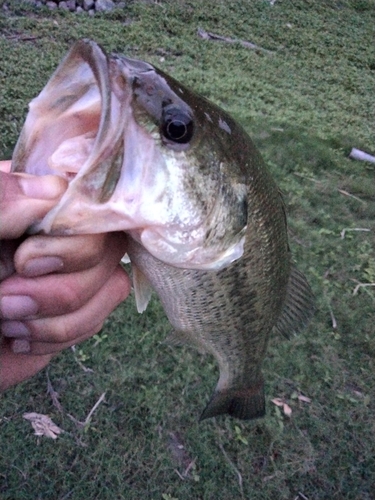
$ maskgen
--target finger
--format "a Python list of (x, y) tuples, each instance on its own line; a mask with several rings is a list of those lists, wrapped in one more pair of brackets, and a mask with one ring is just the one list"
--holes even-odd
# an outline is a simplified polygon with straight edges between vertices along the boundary
[(111, 233), (88, 235), (62, 236), (63, 237), (39, 235), (27, 238), (18, 248), (14, 258), (15, 267), (19, 275), (28, 277), (39, 276), (53, 272), (59, 272), (68, 273), (82, 271), (98, 265), (106, 253), (118, 248), (115, 254), (121, 253), (121, 257), (126, 253), (126, 237), (125, 233), (120, 232), (116, 233)]
[(15, 321), (3, 322), (3, 334), (9, 338), (16, 338), (20, 342), (14, 345), (19, 352), (29, 352), (36, 355), (55, 353), (70, 346), (81, 342), (99, 332), (106, 318), (130, 293), (130, 280), (124, 270), (119, 265), (111, 277), (93, 298), (78, 310), (67, 315), (19, 322)]
[(18, 245), (19, 245), (19, 240), (2, 240), (0, 243), (0, 282), (2, 281), (15, 272), (14, 261), (14, 255)]
[(37, 177), (24, 174), (8, 174), (0, 171), (0, 208), (1, 216), (0, 239), (13, 239), (22, 235), (30, 225), (43, 217), (56, 203), (67, 187), (67, 183), (62, 178), (55, 176), (43, 176)]
[(13, 353), (9, 342), (6, 341), (2, 343), (0, 350), (0, 392), (31, 377), (46, 366), (50, 361), (52, 357), (51, 354), (36, 356), (31, 356)]
[(0, 284), (0, 318), (15, 320), (22, 319), (32, 319), (55, 316), (60, 316), (77, 310), (93, 297), (109, 278), (118, 264), (123, 254), (123, 247), (120, 240), (115, 239), (114, 246), (106, 252), (97, 266), (83, 271), (67, 274), (52, 274), (34, 278), (24, 278), (18, 275), (12, 275)]
[(0, 171), (8, 173), (11, 169), (11, 161), (9, 160), (3, 160), (5, 161), (0, 161)]

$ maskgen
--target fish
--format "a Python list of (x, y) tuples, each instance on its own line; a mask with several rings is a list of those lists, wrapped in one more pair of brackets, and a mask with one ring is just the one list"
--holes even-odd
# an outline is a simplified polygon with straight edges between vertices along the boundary
[(138, 311), (144, 312), (154, 289), (174, 330), (166, 340), (173, 345), (187, 345), (214, 356), (219, 368), (219, 378), (216, 387), (201, 416), (201, 420), (223, 414), (245, 420), (261, 417), (265, 414), (265, 395), (262, 368), (270, 336), (274, 331), (287, 337), (301, 330), (309, 322), (314, 310), (314, 296), (306, 279), (293, 263), (288, 241), (285, 207), (280, 191), (258, 151), (246, 131), (224, 110), (149, 63), (107, 52), (93, 40), (83, 39), (75, 42), (39, 95), (32, 100), (13, 155), (12, 170), (37, 175), (56, 174), (70, 182), (64, 195), (45, 217), (30, 228), (31, 233), (62, 235), (124, 231), (128, 236), (128, 256), (131, 263), (134, 292)]

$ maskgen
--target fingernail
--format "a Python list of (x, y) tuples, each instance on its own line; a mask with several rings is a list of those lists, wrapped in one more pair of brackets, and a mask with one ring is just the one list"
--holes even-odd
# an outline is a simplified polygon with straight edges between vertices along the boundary
[(3, 318), (12, 320), (15, 319), (22, 319), (25, 317), (33, 315), (38, 312), (38, 304), (31, 298), (27, 296), (15, 296), (10, 295), (8, 296), (4, 296), (1, 300), (0, 306), (1, 312)]
[(66, 187), (66, 183), (63, 179), (56, 176), (46, 175), (47, 176), (24, 177), (20, 176), (20, 184), (23, 191), (25, 195), (31, 198), (44, 199), (54, 199), (62, 195)]
[(31, 334), (29, 330), (25, 324), (19, 321), (15, 321), (9, 320), (11, 321), (2, 321), (1, 332), (3, 336), (8, 337), (22, 339), (26, 339), (30, 338)]
[(16, 339), (18, 340), (13, 341), (12, 346), (12, 350), (14, 353), (21, 354), (25, 354), (31, 351), (30, 343), (26, 340), (20, 340)]
[(62, 270), (64, 264), (62, 258), (52, 256), (48, 257), (35, 258), (28, 261), (25, 265), (22, 271), (22, 274), (28, 277), (32, 277), (39, 276)]

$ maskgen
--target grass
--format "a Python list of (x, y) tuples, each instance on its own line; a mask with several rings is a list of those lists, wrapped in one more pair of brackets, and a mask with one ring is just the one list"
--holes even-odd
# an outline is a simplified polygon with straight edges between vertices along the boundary
[[(63, 408), (60, 412), (47, 392), (47, 371), (0, 396), (0, 496), (3, 500), (108, 499), (214, 500), (219, 499), (320, 499), (371, 500), (374, 486), (375, 384), (375, 288), (366, 286), (353, 293), (357, 283), (375, 283), (375, 193), (374, 166), (346, 158), (352, 146), (374, 153), (372, 107), (375, 62), (371, 38), (375, 4), (373, 0), (277, 1), (272, 7), (267, 0), (205, 2), (180, 0), (130, 4), (125, 9), (93, 18), (35, 9), (10, 2), (0, 18), (2, 63), (0, 70), (0, 151), (3, 158), (10, 156), (25, 115), (27, 102), (38, 93), (70, 44), (79, 37), (91, 37), (109, 49), (152, 62), (227, 109), (247, 128), (267, 161), (284, 194), (288, 210), (291, 246), (297, 264), (307, 275), (317, 297), (318, 312), (307, 330), (289, 341), (272, 337), (264, 366), (267, 400), (266, 418), (246, 423), (222, 417), (198, 424), (197, 419), (218, 378), (214, 360), (187, 349), (170, 348), (161, 344), (170, 328), (156, 297), (145, 314), (137, 315), (132, 297), (119, 307), (107, 321), (100, 335), (62, 354), (48, 367), (48, 376)], [(47, 414), (65, 431), (56, 441), (34, 436), (30, 425), (21, 415), (32, 411)], [(221, 35), (250, 41), (274, 53), (267, 54), (246, 49), (240, 45), (205, 41), (196, 35), (198, 27)], [(293, 411), (289, 418), (270, 400), (280, 397)], [(106, 396), (84, 427), (76, 422), (83, 422), (104, 391)]]

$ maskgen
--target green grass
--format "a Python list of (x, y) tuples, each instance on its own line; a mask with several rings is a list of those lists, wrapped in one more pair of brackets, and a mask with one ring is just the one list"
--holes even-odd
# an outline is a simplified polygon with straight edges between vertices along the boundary
[[(374, 57), (372, 34), (375, 1), (279, 0), (271, 7), (268, 1), (179, 1), (131, 4), (124, 10), (93, 18), (16, 6), (4, 11), (0, 20), (0, 155), (9, 158), (24, 118), (28, 101), (39, 92), (70, 44), (79, 37), (92, 37), (107, 49), (150, 61), (227, 109), (247, 128), (263, 154), (283, 192), (288, 209), (291, 247), (298, 266), (306, 273), (317, 297), (318, 312), (306, 331), (289, 341), (272, 337), (264, 366), (268, 412), (264, 419), (246, 423), (224, 418), (197, 423), (197, 419), (217, 380), (217, 367), (211, 358), (187, 349), (170, 348), (161, 343), (170, 329), (156, 297), (145, 314), (137, 315), (132, 297), (119, 307), (107, 321), (100, 336), (60, 355), (48, 368), (49, 377), (64, 411), (59, 412), (48, 393), (46, 372), (2, 395), (0, 403), (0, 498), (4, 500), (107, 499), (213, 500), (220, 499), (336, 499), (371, 500), (374, 494), (375, 376), (375, 288), (367, 287), (352, 295), (356, 284), (375, 282), (375, 191), (374, 166), (346, 158), (352, 146), (374, 153), (373, 119)], [(34, 436), (30, 425), (21, 415), (30, 411), (48, 414), (65, 432), (55, 441)], [(229, 37), (248, 40), (274, 53), (266, 54), (223, 43), (204, 41), (196, 35), (198, 27)], [(71, 419), (83, 422), (103, 392), (107, 395), (84, 428)], [(293, 410), (290, 419), (270, 400), (281, 397)], [(299, 395), (310, 397), (311, 403), (298, 400)], [(371, 229), (367, 231), (342, 231), (347, 228)], [(83, 371), (82, 363), (94, 371)]]

